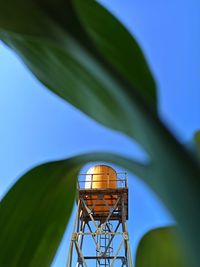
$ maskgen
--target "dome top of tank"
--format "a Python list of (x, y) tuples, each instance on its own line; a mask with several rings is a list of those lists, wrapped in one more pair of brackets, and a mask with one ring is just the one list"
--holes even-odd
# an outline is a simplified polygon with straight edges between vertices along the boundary
[(111, 167), (107, 165), (100, 164), (98, 165), (93, 166), (87, 171), (86, 178), (85, 188), (98, 189), (112, 188), (116, 188), (117, 184), (117, 174), (115, 170)]
[(92, 174), (91, 173), (91, 171), (94, 171), (94, 174), (97, 174), (98, 171), (102, 173), (102, 172), (104, 173), (107, 169), (107, 171), (112, 170), (116, 173), (116, 170), (112, 167), (108, 165), (104, 164), (98, 164), (96, 165), (95, 165), (89, 168), (87, 172), (88, 173)]

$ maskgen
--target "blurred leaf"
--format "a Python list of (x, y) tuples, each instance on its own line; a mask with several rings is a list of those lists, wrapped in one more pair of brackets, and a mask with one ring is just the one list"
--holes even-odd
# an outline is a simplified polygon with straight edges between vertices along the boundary
[(26, 267), (30, 266), (35, 267), (40, 267), (49, 266), (54, 256), (62, 237), (73, 206), (76, 186), (76, 178), (78, 171), (77, 167), (70, 164), (70, 161), (61, 161), (42, 165), (33, 169), (26, 174), (15, 184), (4, 198), (0, 204), (0, 266), (11, 267)]
[(194, 141), (196, 146), (197, 154), (198, 152), (200, 156), (200, 130), (199, 130), (195, 132), (194, 137)]
[[(89, 154), (61, 161), (44, 164), (31, 170), (23, 176), (17, 182), (8, 192), (0, 203), (0, 267), (49, 267), (51, 263), (64, 233), (73, 206), (76, 188), (76, 179), (82, 165), (89, 161), (100, 160), (106, 160), (117, 163), (122, 163), (125, 159), (111, 154)], [(145, 171), (145, 167), (132, 161), (125, 160), (127, 165), (138, 175), (142, 176)]]
[(188, 265), (186, 265), (185, 256), (182, 250), (174, 228), (170, 227), (162, 228), (152, 230), (146, 234), (144, 236), (140, 242), (137, 250), (136, 259), (136, 267), (184, 267)]
[(139, 46), (136, 41), (122, 24), (104, 8), (95, 1), (85, 0), (86, 1), (79, 0), (75, 0), (76, 8), (83, 24), (85, 28), (90, 35), (96, 46), (102, 53), (107, 60), (132, 84), (134, 88), (139, 90), (139, 92), (145, 96), (148, 103), (149, 101), (152, 105), (156, 107), (157, 103), (156, 94), (156, 87), (155, 82), (150, 71), (145, 58)]
[[(109, 127), (124, 132), (130, 136), (134, 137), (148, 149), (149, 143), (139, 128), (143, 128), (143, 121), (144, 112), (149, 113), (144, 107), (143, 98), (149, 99), (149, 105), (155, 109), (155, 84), (141, 51), (137, 44), (119, 22), (103, 9), (99, 4), (92, 0), (83, 2), (88, 5), (88, 3), (95, 5), (94, 10), (101, 15), (103, 20), (105, 14), (109, 21), (118, 27), (119, 32), (112, 32), (119, 40), (123, 40), (128, 44), (131, 38), (131, 43), (127, 52), (121, 46), (116, 50), (114, 41), (110, 39), (107, 46), (114, 52), (122, 56), (109, 64), (104, 56), (111, 53), (106, 50), (102, 56), (99, 50), (104, 50), (100, 45), (96, 46), (83, 27), (77, 15), (74, 5), (75, 1), (46, 1), (44, 0), (27, 2), (23, 0), (19, 1), (8, 0), (8, 2), (1, 2), (0, 7), (0, 35), (3, 41), (17, 52), (26, 64), (36, 76), (41, 81), (50, 89), (57, 94), (65, 99), (91, 117)], [(117, 70), (124, 69), (121, 75)], [(130, 67), (130, 71), (125, 69), (126, 65)], [(114, 64), (118, 64), (116, 70)], [(127, 76), (129, 81), (124, 80)], [(144, 111), (141, 114), (141, 107)], [(102, 29), (107, 29), (103, 25)], [(139, 91), (143, 97), (138, 94)], [(131, 53), (130, 57), (127, 55)]]
[[(149, 78), (150, 72), (136, 43), (132, 47), (135, 58), (140, 58), (141, 64), (136, 60), (131, 62), (138, 65), (130, 67), (127, 61), (126, 46), (119, 45), (117, 51), (113, 39), (124, 41), (123, 38), (129, 40), (128, 33), (120, 26), (110, 34), (114, 37), (108, 37), (107, 27), (110, 29), (118, 24), (114, 18), (108, 18), (109, 14), (104, 10), (94, 0), (76, 1), (53, 0), (49, 1), (45, 0), (28, 2), (24, 0), (0, 1), (0, 35), (3, 41), (16, 51), (38, 79), (42, 81), (46, 86), (94, 119), (111, 128), (122, 132), (137, 140), (143, 147), (149, 155), (149, 167), (144, 179), (160, 197), (179, 223), (190, 256), (196, 264), (191, 263), (191, 266), (199, 267), (200, 263), (199, 256), (200, 232), (200, 215), (198, 211), (200, 204), (200, 169), (198, 163), (183, 146), (181, 146), (160, 121), (153, 107), (153, 78)], [(95, 17), (90, 10), (90, 4), (99, 20), (103, 26), (95, 24)], [(114, 59), (110, 55), (111, 51), (113, 56), (121, 52), (125, 59), (118, 58)], [(105, 28), (104, 19), (109, 25)], [(131, 79), (132, 69), (134, 74)], [(122, 166), (126, 166), (125, 160)], [(123, 51), (118, 51), (123, 47)], [(136, 73), (136, 68), (140, 74)], [(148, 86), (148, 91), (144, 91)], [(127, 51), (131, 52), (129, 47)], [(119, 29), (119, 37), (117, 32)]]

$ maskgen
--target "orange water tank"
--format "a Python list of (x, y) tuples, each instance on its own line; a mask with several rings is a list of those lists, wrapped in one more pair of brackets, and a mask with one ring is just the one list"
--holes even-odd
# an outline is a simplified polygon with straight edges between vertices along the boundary
[[(105, 165), (97, 165), (92, 167), (87, 171), (86, 178), (85, 188), (88, 189), (116, 189), (117, 187), (117, 176), (116, 172), (112, 167)], [(99, 198), (100, 194), (97, 193), (97, 195), (88, 195), (87, 198), (88, 198), (87, 203), (88, 207), (91, 209), (93, 205), (95, 205), (92, 211), (96, 214), (99, 215), (104, 214), (108, 214), (110, 208), (111, 208), (115, 205), (116, 201), (116, 195), (110, 194), (104, 194), (104, 196), (105, 202), (104, 200)]]

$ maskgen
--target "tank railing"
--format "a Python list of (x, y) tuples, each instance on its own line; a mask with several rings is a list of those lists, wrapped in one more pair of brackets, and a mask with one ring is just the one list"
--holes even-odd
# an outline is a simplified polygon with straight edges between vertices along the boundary
[[(128, 187), (127, 174), (126, 172), (119, 172), (115, 174), (117, 175), (116, 179), (110, 179), (110, 174), (108, 173), (105, 174), (101, 173), (96, 173), (86, 174), (88, 173), (83, 174), (79, 174), (78, 181), (77, 185), (78, 189), (95, 189), (95, 186), (93, 185), (96, 185), (101, 182), (106, 183), (106, 184), (105, 188), (109, 188), (109, 184), (112, 182), (116, 182), (117, 186), (117, 188), (126, 188)], [(101, 177), (105, 176), (106, 179), (102, 181), (102, 179), (93, 181), (94, 174), (96, 176), (100, 175)]]

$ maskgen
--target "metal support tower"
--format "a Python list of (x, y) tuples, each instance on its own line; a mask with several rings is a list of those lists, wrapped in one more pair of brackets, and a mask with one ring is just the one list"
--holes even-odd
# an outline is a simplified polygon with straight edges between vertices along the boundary
[[(113, 189), (103, 188), (104, 189), (84, 188), (86, 174), (79, 177), (78, 186), (77, 208), (73, 231), (71, 238), (67, 262), (66, 267), (109, 267), (117, 266), (122, 267), (126, 266), (128, 267), (132, 267), (132, 261), (127, 227), (128, 211), (128, 186), (126, 173), (117, 173), (117, 188)], [(98, 211), (94, 208), (98, 206)]]

